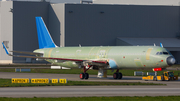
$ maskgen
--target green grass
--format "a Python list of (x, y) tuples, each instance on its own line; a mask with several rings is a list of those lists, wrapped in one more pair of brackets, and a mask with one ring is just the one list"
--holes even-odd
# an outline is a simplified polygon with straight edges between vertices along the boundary
[(165, 84), (149, 83), (133, 82), (100, 82), (84, 81), (68, 81), (68, 82), (67, 84), (63, 84), (57, 83), (58, 84), (51, 83), (51, 80), (50, 83), (46, 84), (40, 84), (26, 83), (28, 84), (24, 83), (25, 84), (21, 83), (11, 83), (11, 79), (0, 79), (0, 87), (21, 87), (36, 86), (96, 86), (115, 85), (115, 86), (122, 85), (165, 85)]
[[(64, 74), (79, 74), (84, 71), (81, 70), (83, 69), (78, 69), (74, 68), (72, 69), (67, 70), (63, 69), (64, 70), (58, 69), (60, 70), (54, 69), (31, 69), (31, 72), (29, 73), (49, 73)], [(124, 75), (122, 76), (134, 76), (134, 71), (138, 71), (149, 72), (153, 72), (152, 70), (148, 70), (136, 69), (133, 70), (129, 69), (124, 69), (119, 71)], [(15, 69), (9, 68), (11, 69), (0, 69), (0, 72), (15, 72)], [(98, 70), (88, 70), (87, 73), (89, 73), (91, 75), (96, 75), (98, 74)], [(107, 75), (114, 75), (112, 74), (116, 71), (112, 72), (111, 70), (107, 70)], [(177, 75), (178, 75), (179, 72), (180, 74), (180, 70), (174, 71), (174, 74)], [(165, 71), (158, 71), (158, 75), (160, 75)]]
[(127, 97), (69, 97), (53, 98), (35, 98), (37, 97), (31, 98), (10, 98), (2, 97), (1, 96), (0, 101), (179, 101), (180, 97), (180, 96), (165, 96), (149, 97), (151, 96), (140, 97), (134, 96), (136, 97), (129, 97), (125, 96)]
[(23, 63), (25, 64), (21, 63), (19, 64), (17, 63), (13, 64), (0, 64), (0, 67), (50, 67), (52, 65), (50, 63), (44, 64), (46, 63), (40, 64), (35, 64), (31, 63), (29, 64)]
[(0, 72), (15, 72), (15, 69), (13, 68), (9, 68), (5, 69), (0, 69)]

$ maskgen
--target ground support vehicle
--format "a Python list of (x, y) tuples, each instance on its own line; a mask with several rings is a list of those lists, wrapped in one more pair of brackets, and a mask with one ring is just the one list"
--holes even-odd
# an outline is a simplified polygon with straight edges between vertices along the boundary
[[(157, 75), (153, 76), (146, 76), (142, 77), (142, 80), (151, 80), (155, 81), (159, 80), (164, 81), (171, 81), (178, 80), (178, 75), (174, 75), (174, 73), (172, 72), (167, 71), (165, 72), (160, 76), (155, 76)], [(157, 74), (156, 72), (155, 74)]]

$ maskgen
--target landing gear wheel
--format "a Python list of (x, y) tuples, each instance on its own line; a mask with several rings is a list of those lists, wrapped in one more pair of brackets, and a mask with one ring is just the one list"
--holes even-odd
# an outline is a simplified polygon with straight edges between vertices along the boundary
[(119, 73), (118, 74), (118, 79), (122, 79), (122, 75), (123, 76), (121, 72)]
[(88, 79), (89, 78), (89, 74), (88, 73), (84, 73), (85, 77), (85, 79)]
[(119, 73), (114, 73), (113, 76), (114, 79), (118, 79), (119, 75)]
[(82, 73), (79, 75), (80, 79), (84, 79), (85, 78), (85, 74), (83, 73)]
[(113, 76), (114, 79), (122, 79), (122, 75), (123, 77), (122, 73), (114, 73)]

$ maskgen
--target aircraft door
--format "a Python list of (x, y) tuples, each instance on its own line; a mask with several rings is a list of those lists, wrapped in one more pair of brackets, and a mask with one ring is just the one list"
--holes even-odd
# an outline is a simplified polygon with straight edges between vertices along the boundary
[(146, 53), (146, 60), (150, 60), (150, 54), (153, 48), (149, 48)]
[(144, 65), (149, 67), (153, 67), (154, 66), (153, 61), (154, 61), (151, 55), (152, 53), (153, 55), (153, 48), (148, 48), (146, 52), (145, 57)]

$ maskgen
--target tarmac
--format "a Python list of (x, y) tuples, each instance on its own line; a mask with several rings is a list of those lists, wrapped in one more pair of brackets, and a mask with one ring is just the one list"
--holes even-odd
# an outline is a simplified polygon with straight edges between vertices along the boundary
[(165, 84), (168, 86), (154, 85), (152, 86), (148, 85), (124, 86), (51, 86), (31, 87), (0, 87), (0, 97), (80, 97), (101, 96), (165, 96), (176, 95), (180, 95), (180, 80), (176, 81), (147, 81), (141, 80), (141, 76), (125, 76), (120, 80), (116, 80), (111, 77), (113, 76), (109, 76), (106, 78), (97, 78), (97, 75), (88, 75), (91, 77), (87, 80), (83, 80), (79, 79), (79, 74), (60, 74), (40, 73), (25, 73), (5, 72), (0, 72), (0, 78), (10, 78), (8, 79), (15, 78), (43, 78), (56, 79), (65, 78), (72, 81), (91, 81), (112, 82), (137, 82), (160, 83)]

